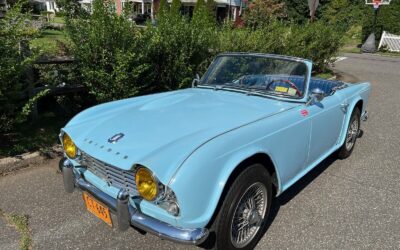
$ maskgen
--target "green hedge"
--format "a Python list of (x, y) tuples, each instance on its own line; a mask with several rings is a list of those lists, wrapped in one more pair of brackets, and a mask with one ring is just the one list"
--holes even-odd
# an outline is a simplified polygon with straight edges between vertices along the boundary
[(4, 19), (0, 19), (0, 132), (8, 131), (12, 129), (18, 119), (24, 119), (21, 115), (21, 109), (24, 104), (19, 99), (20, 92), (28, 87), (29, 87), (26, 81), (25, 71), (31, 64), (34, 58), (34, 55), (28, 53), (28, 47), (29, 41), (36, 37), (37, 31), (28, 25), (30, 21), (29, 16), (25, 14), (21, 14), (21, 9), (22, 3), (16, 3), (7, 13)]
[(174, 0), (170, 9), (164, 0), (162, 0), (157, 18), (157, 26), (148, 24), (146, 29), (137, 29), (131, 22), (109, 10), (107, 6), (95, 0), (93, 15), (82, 18), (67, 18), (67, 29), (73, 45), (72, 51), (78, 62), (83, 82), (99, 102), (112, 100), (155, 92), (172, 90), (189, 86), (196, 73), (204, 73), (209, 64), (217, 53), (229, 51), (243, 51), (282, 54), (307, 58), (314, 61), (315, 71), (320, 72), (325, 70), (330, 61), (336, 54), (341, 44), (341, 33), (325, 22), (321, 21), (305, 25), (297, 24), (289, 24), (278, 21), (273, 21), (268, 25), (257, 29), (253, 27), (235, 28), (231, 22), (220, 27), (215, 23), (215, 19), (209, 11), (204, 0), (198, 0), (192, 19), (179, 13), (180, 5), (179, 0)]

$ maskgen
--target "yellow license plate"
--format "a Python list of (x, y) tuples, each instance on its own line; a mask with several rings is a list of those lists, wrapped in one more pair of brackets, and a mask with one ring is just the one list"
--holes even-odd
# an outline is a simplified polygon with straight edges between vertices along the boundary
[(104, 205), (91, 196), (86, 192), (83, 192), (83, 199), (85, 203), (87, 210), (102, 220), (107, 224), (112, 227), (112, 223), (111, 216), (109, 208)]

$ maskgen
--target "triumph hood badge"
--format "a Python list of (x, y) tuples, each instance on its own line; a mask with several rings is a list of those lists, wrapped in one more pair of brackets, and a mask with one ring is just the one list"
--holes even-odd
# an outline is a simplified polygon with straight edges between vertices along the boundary
[(116, 134), (108, 139), (108, 142), (111, 143), (115, 143), (117, 142), (124, 137), (124, 134), (123, 133), (120, 133)]

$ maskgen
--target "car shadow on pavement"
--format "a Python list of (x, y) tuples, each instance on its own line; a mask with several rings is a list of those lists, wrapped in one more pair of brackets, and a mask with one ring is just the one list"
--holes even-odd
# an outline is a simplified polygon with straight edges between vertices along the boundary
[(279, 196), (277, 198), (273, 199), (270, 210), (270, 213), (266, 222), (266, 226), (264, 230), (263, 235), (266, 233), (278, 214), (280, 207), (283, 206), (289, 202), (305, 188), (313, 181), (325, 171), (331, 164), (337, 160), (336, 154), (332, 154), (324, 160), (308, 173), (289, 188)]

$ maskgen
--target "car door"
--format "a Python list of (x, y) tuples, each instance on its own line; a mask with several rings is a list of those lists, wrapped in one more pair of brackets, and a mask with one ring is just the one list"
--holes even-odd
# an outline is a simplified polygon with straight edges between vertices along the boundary
[(323, 156), (330, 150), (339, 143), (339, 137), (343, 128), (346, 108), (346, 101), (342, 98), (340, 94), (336, 93), (326, 97), (320, 102), (314, 103), (304, 108), (307, 110), (311, 120), (311, 133), (308, 160), (306, 165), (309, 166)]

